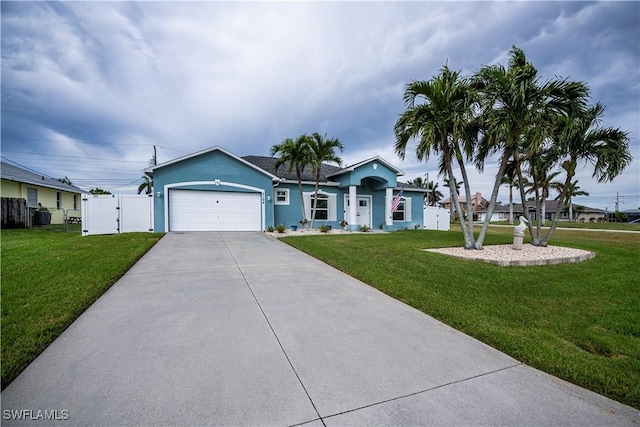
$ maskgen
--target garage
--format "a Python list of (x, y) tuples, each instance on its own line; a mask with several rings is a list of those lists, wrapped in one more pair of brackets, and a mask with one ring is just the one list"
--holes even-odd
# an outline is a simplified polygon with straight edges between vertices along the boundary
[(169, 193), (169, 231), (262, 231), (261, 193), (190, 190), (171, 189)]

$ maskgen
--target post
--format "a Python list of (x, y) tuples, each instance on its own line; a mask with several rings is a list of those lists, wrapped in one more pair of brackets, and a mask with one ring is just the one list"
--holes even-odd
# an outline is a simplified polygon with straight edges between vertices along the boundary
[(357, 223), (357, 200), (356, 185), (349, 185), (349, 195), (348, 226), (348, 230), (358, 230)]
[(392, 206), (393, 194), (393, 188), (387, 187), (385, 190), (385, 225), (389, 227), (393, 227), (393, 218), (391, 210)]

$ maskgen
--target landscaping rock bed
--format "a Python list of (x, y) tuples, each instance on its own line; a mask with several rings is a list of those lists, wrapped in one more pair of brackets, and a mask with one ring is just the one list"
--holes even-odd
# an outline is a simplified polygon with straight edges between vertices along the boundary
[(483, 250), (469, 250), (459, 247), (432, 249), (424, 249), (427, 251), (439, 253), (469, 260), (475, 260), (502, 266), (525, 266), (548, 265), (566, 263), (572, 263), (585, 261), (595, 257), (595, 253), (578, 249), (555, 246), (540, 247), (529, 244), (524, 244), (521, 250), (516, 250), (512, 249), (512, 244), (506, 245), (495, 245), (485, 246)]

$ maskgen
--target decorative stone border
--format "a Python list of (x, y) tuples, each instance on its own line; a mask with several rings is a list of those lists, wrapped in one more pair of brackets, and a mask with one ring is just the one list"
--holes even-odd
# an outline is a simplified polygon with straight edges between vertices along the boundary
[(511, 245), (497, 245), (485, 246), (484, 250), (468, 250), (459, 247), (451, 248), (423, 249), (426, 251), (438, 253), (468, 260), (480, 261), (504, 267), (513, 266), (535, 266), (582, 262), (594, 258), (596, 253), (578, 249), (555, 246), (540, 247), (529, 244), (524, 244), (521, 250), (513, 250)]

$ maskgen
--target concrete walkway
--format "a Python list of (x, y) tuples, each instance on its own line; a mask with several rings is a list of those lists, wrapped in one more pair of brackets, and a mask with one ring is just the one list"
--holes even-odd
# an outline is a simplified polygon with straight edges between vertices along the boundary
[(262, 233), (211, 233), (168, 234), (76, 321), (2, 393), (3, 425), (21, 424), (10, 417), (45, 418), (53, 416), (67, 420), (40, 420), (47, 425), (311, 425), (576, 425), (639, 425), (640, 412), (527, 367), (499, 352)]

